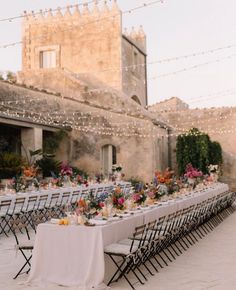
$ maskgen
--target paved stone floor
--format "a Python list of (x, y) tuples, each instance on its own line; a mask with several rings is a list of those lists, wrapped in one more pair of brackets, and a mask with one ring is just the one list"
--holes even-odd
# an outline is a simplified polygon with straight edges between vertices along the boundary
[[(229, 217), (212, 232), (203, 239), (181, 255), (172, 263), (163, 269), (153, 277), (149, 277), (148, 282), (143, 286), (137, 285), (136, 290), (198, 290), (203, 289), (226, 290), (236, 290), (236, 213)], [(22, 263), (20, 252), (17, 256), (14, 247), (14, 240), (12, 237), (8, 238), (0, 237), (0, 290), (66, 290), (79, 290), (78, 288), (52, 287), (43, 288), (39, 287), (29, 287), (24, 284), (28, 275), (23, 275), (16, 280), (11, 279)], [(130, 289), (124, 280), (112, 285), (112, 289), (121, 290)]]

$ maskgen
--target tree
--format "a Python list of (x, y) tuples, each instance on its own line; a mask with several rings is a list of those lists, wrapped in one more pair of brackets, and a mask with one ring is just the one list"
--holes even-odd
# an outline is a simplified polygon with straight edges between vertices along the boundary
[(208, 168), (209, 164), (215, 164), (222, 165), (222, 152), (221, 145), (217, 142), (212, 142), (208, 134), (201, 132), (196, 128), (192, 128), (186, 133), (178, 136), (177, 141), (176, 150), (178, 169), (180, 175), (185, 172), (186, 165), (190, 163), (196, 168), (200, 170), (204, 173), (208, 173)]

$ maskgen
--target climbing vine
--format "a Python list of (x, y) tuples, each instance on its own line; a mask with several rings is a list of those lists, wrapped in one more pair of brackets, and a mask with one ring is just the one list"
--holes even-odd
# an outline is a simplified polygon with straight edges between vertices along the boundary
[(200, 170), (204, 173), (208, 172), (207, 168), (209, 164), (216, 164), (221, 165), (223, 161), (222, 158), (222, 152), (221, 145), (217, 142), (212, 142), (208, 134), (201, 132), (196, 128), (192, 128), (186, 133), (178, 136), (177, 141), (176, 149), (176, 153), (179, 175), (183, 174), (188, 163), (192, 164), (194, 168), (198, 168)]

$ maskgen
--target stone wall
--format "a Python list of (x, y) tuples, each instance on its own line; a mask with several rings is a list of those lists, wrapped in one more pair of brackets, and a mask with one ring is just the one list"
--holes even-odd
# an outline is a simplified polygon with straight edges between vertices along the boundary
[[(166, 135), (166, 130), (160, 126), (154, 125), (151, 114), (138, 111), (135, 103), (130, 100), (131, 106), (127, 108), (127, 104), (124, 103), (122, 97), (117, 93), (114, 97), (111, 92), (104, 93), (104, 99), (108, 96), (116, 100), (120, 100), (114, 110), (110, 110), (97, 106), (93, 106), (69, 97), (43, 93), (19, 86), (10, 84), (4, 82), (0, 82), (0, 101), (18, 101), (18, 105), (14, 102), (10, 105), (5, 105), (9, 108), (8, 115), (18, 110), (20, 112), (17, 118), (23, 114), (21, 110), (24, 110), (24, 118), (29, 121), (34, 122), (35, 127), (40, 126), (37, 120), (39, 113), (41, 117), (47, 116), (46, 123), (50, 120), (50, 125), (55, 127), (57, 119), (62, 125), (64, 120), (67, 128), (69, 123), (65, 122), (75, 113), (86, 118), (71, 123), (73, 129), (69, 131), (69, 139), (63, 141), (60, 148), (57, 153), (57, 158), (61, 160), (67, 161), (93, 175), (101, 172), (101, 147), (108, 144), (114, 145), (117, 150), (117, 163), (122, 165), (127, 179), (131, 177), (138, 177), (146, 181), (150, 181), (154, 173), (157, 169), (161, 170), (168, 166), (168, 139)], [(104, 105), (102, 91), (97, 96), (94, 92), (93, 99), (100, 100)], [(143, 128), (147, 131), (152, 131), (153, 135), (140, 132), (139, 128)], [(5, 109), (4, 104), (0, 113), (1, 115)], [(132, 131), (131, 137), (127, 134)], [(135, 122), (135, 128), (131, 128)], [(128, 111), (123, 111), (125, 107)], [(101, 126), (106, 129), (101, 130)]]
[(122, 61), (123, 65), (122, 76), (123, 91), (131, 98), (142, 106), (146, 106), (147, 104), (146, 73), (147, 75), (146, 68), (146, 52), (145, 48), (146, 44), (146, 40), (145, 35), (141, 27), (139, 31), (135, 32), (135, 30), (132, 31), (131, 34), (127, 34), (123, 36), (122, 45)]
[[(236, 189), (236, 145), (235, 147), (236, 139), (236, 133), (235, 129), (236, 119), (236, 107), (223, 107), (219, 108), (199, 109), (170, 110), (165, 112), (161, 109), (164, 102), (162, 102), (162, 106), (160, 108), (156, 104), (156, 114), (164, 120), (168, 124), (172, 126), (175, 130), (176, 135), (187, 131), (193, 127), (197, 128), (201, 131), (208, 133), (212, 141), (217, 141), (221, 144), (223, 152), (223, 174), (222, 179), (234, 185)], [(175, 145), (176, 139), (173, 135), (172, 141)], [(162, 110), (159, 113), (158, 110)], [(174, 152), (172, 150), (172, 155)]]

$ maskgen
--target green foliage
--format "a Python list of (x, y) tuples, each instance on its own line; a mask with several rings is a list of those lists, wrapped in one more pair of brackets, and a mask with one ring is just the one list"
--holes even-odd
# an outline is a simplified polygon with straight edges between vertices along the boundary
[(52, 155), (44, 155), (42, 158), (36, 161), (36, 164), (41, 172), (44, 178), (45, 177), (51, 177), (52, 175), (53, 174), (58, 175), (60, 171), (61, 163), (60, 161), (54, 159)]
[(132, 177), (127, 181), (131, 183), (132, 187), (134, 187), (134, 188), (138, 185), (143, 183), (144, 182), (137, 177)]
[(198, 169), (205, 173), (209, 172), (207, 168), (209, 164), (216, 164), (220, 165), (222, 162), (222, 152), (220, 144), (217, 142), (212, 142), (207, 134), (201, 132), (196, 128), (192, 128), (187, 133), (183, 135), (179, 135), (177, 139), (176, 152), (177, 161), (179, 174), (182, 175), (185, 171), (186, 165), (191, 163), (193, 167)]
[(220, 144), (217, 142), (215, 141), (210, 143), (210, 156), (211, 164), (216, 165), (214, 164), (221, 165), (223, 162), (222, 153), (222, 149)]
[(88, 177), (88, 173), (76, 167), (72, 167), (73, 173), (73, 175), (79, 175), (83, 177), (85, 179), (89, 178)]
[(10, 72), (8, 72), (6, 77), (9, 82), (11, 82), (15, 83), (16, 81), (16, 75), (12, 72), (8, 71)]
[(64, 130), (60, 130), (56, 132), (49, 136), (48, 136), (44, 139), (43, 150), (39, 150), (32, 152), (30, 152), (30, 156), (35, 156), (42, 155), (42, 158), (38, 159), (35, 163), (38, 167), (44, 177), (49, 177), (54, 176), (52, 175), (58, 176), (59, 172), (60, 172), (61, 162), (55, 159), (55, 155), (54, 154), (59, 147), (60, 143), (62, 140), (67, 134), (68, 133)]
[(24, 161), (21, 156), (15, 153), (3, 152), (5, 153), (0, 153), (0, 178), (2, 179), (7, 178), (11, 178), (20, 173), (23, 165), (24, 165)]
[(43, 152), (49, 154), (54, 154), (59, 147), (60, 143), (63, 139), (63, 138), (67, 136), (67, 132), (66, 131), (61, 129), (61, 130), (58, 131), (54, 133), (46, 138), (45, 137), (43, 148)]

